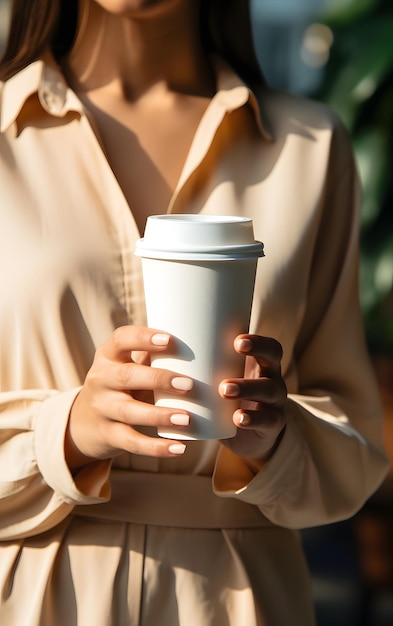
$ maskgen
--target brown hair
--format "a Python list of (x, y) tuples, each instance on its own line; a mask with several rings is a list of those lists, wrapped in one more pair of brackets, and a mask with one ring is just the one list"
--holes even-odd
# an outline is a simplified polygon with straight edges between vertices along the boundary
[[(11, 10), (9, 30), (4, 52), (0, 62), (0, 80), (5, 80), (41, 56), (44, 50), (50, 47), (58, 60), (67, 53), (72, 44), (75, 34), (77, 20), (78, 0), (11, 0)], [(201, 33), (206, 46), (228, 60), (248, 84), (263, 83), (263, 77), (254, 49), (248, 0), (201, 0)]]

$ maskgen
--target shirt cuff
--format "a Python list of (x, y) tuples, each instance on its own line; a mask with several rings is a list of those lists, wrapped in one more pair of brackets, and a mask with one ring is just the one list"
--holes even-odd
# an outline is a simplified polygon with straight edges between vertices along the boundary
[(70, 504), (94, 504), (109, 500), (110, 496), (110, 488), (109, 477), (111, 466), (111, 459), (93, 462), (80, 469), (73, 477), (65, 460), (64, 440), (71, 408), (80, 388), (65, 392), (59, 392), (42, 402), (36, 418), (34, 440), (37, 466), (44, 480), (52, 490), (66, 502)]
[(300, 475), (303, 464), (305, 451), (304, 446), (294, 425), (290, 418), (290, 414), (293, 403), (288, 400), (288, 415), (286, 427), (280, 442), (272, 456), (257, 474), (253, 473), (244, 460), (223, 446), (219, 452), (213, 476), (213, 490), (216, 495), (223, 497), (234, 497), (246, 502), (257, 506), (264, 510), (264, 505), (268, 507), (269, 503), (279, 498), (280, 494), (293, 487), (296, 480), (294, 474), (298, 470)]

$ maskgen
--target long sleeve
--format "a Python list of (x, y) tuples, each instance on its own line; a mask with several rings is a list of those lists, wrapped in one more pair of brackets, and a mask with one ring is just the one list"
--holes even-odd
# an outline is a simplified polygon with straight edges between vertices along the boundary
[[(309, 275), (304, 313), (291, 356), (286, 355), (289, 364), (285, 374), (289, 394), (286, 407), (287, 426), (280, 444), (272, 459), (256, 476), (251, 475), (241, 460), (224, 448), (220, 452), (214, 476), (214, 488), (217, 495), (235, 497), (258, 506), (269, 519), (280, 526), (299, 528), (333, 522), (353, 515), (378, 487), (385, 476), (388, 467), (382, 444), (382, 413), (378, 391), (366, 349), (358, 293), (358, 235), (359, 221), (358, 182), (346, 138), (341, 132), (338, 138), (333, 138), (329, 166), (317, 231), (313, 244), (314, 253)], [(339, 174), (343, 159), (348, 159), (344, 174)]]
[(110, 466), (108, 462), (98, 462), (86, 467), (74, 477), (70, 474), (64, 458), (64, 435), (67, 424), (70, 407), (78, 390), (63, 393), (35, 390), (20, 392), (3, 392), (0, 397), (1, 431), (0, 480), (0, 539), (5, 540), (18, 538), (43, 532), (56, 525), (68, 515), (75, 504), (89, 504), (103, 501), (109, 497), (108, 475)]
[(0, 539), (6, 540), (38, 534), (55, 526), (71, 512), (75, 504), (100, 502), (110, 497), (109, 478), (110, 463), (106, 462), (93, 463), (72, 476), (67, 466), (64, 451), (64, 440), (70, 409), (82, 383), (92, 352), (91, 340), (75, 303), (75, 295), (52, 257), (41, 260), (36, 247), (34, 255), (29, 256), (30, 250), (15, 241), (12, 252), (4, 244), (1, 248), (2, 266), (13, 268), (14, 290), (6, 286), (6, 272), (2, 279), (2, 300), (0, 309)]

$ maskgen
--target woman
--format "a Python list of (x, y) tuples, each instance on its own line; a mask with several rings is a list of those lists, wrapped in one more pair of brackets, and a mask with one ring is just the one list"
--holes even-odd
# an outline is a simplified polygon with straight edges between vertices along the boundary
[[(1, 435), (0, 622), (12, 626), (188, 625), (311, 626), (314, 622), (307, 572), (296, 529), (335, 521), (352, 515), (378, 486), (388, 470), (381, 442), (381, 411), (364, 341), (357, 292), (357, 183), (348, 139), (340, 124), (324, 107), (267, 89), (253, 52), (247, 4), (241, 1), (137, 0), (14, 1), (9, 38), (0, 69), (3, 80), (1, 114), (1, 222), (3, 266), (1, 317)], [(194, 381), (149, 367), (149, 354), (165, 349), (172, 339), (160, 330), (146, 328), (140, 265), (133, 252), (149, 213), (225, 213), (252, 216), (257, 239), (264, 241), (266, 254), (257, 276), (251, 334), (234, 338), (234, 349), (246, 355), (245, 379), (221, 381), (219, 394), (243, 403), (234, 414), (237, 436), (221, 442), (180, 442), (156, 437), (156, 427), (174, 424), (187, 430), (187, 412), (154, 407), (150, 399), (155, 388), (187, 395)]]

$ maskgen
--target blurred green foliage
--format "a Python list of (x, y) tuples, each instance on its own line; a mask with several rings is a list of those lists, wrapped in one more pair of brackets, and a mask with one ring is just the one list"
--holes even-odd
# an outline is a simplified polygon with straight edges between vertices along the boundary
[(365, 320), (367, 337), (371, 351), (393, 355), (393, 94), (393, 0), (332, 0), (329, 10), (322, 20), (332, 31), (334, 40), (322, 85), (316, 97), (328, 103), (340, 116), (351, 134), (363, 190), (361, 234), (361, 297)]

